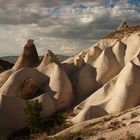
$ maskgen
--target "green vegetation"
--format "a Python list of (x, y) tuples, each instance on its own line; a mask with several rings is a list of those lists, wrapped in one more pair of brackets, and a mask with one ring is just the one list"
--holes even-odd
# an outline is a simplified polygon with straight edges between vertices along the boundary
[(52, 135), (58, 132), (59, 132), (64, 129), (70, 127), (68, 126), (72, 126), (66, 122), (66, 119), (67, 115), (66, 111), (59, 111), (61, 112), (57, 112), (53, 115), (43, 120), (42, 121), (41, 128), (42, 126), (42, 131), (47, 133), (48, 135)]
[(41, 127), (40, 129), (41, 121), (40, 112), (42, 109), (42, 104), (37, 101), (39, 100), (35, 100), (35, 102), (27, 102), (26, 107), (24, 110), (25, 110), (26, 116), (25, 120), (28, 130), (29, 128), (30, 133), (34, 133), (41, 132)]
[(15, 133), (8, 138), (11, 140), (17, 138), (21, 139), (23, 138), (27, 139), (34, 138), (42, 134), (45, 134), (47, 136), (55, 134), (71, 126), (72, 125), (66, 122), (67, 112), (65, 110), (57, 112), (51, 116), (41, 120), (40, 113), (42, 109), (42, 104), (40, 103), (36, 100), (35, 102), (27, 102), (27, 105), (25, 109), (26, 117), (25, 119), (26, 123), (26, 128), (23, 129)]

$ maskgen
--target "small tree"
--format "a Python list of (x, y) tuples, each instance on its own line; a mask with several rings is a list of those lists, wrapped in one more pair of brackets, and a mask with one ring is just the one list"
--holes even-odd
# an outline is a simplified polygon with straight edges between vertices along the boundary
[(41, 131), (41, 127), (40, 127), (41, 125), (41, 121), (40, 112), (42, 109), (42, 104), (38, 102), (38, 100), (33, 101), (35, 102), (26, 102), (26, 108), (24, 110), (26, 114), (26, 118), (25, 119), (27, 127), (30, 131), (32, 133), (36, 133)]

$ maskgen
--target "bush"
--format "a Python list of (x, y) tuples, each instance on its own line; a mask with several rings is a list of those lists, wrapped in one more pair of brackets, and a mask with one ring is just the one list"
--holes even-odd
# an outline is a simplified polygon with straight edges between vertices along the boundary
[(27, 102), (26, 108), (24, 109), (26, 114), (26, 119), (25, 117), (26, 124), (26, 128), (20, 130), (14, 133), (10, 136), (8, 140), (15, 140), (15, 138), (19, 139), (23, 138), (28, 139), (34, 139), (40, 135), (45, 134), (43, 135), (47, 135), (46, 136), (55, 134), (61, 131), (66, 128), (70, 127), (71, 125), (71, 124), (66, 122), (67, 112), (64, 110), (60, 111), (55, 113), (49, 117), (43, 119), (42, 120), (40, 116), (40, 112), (42, 109), (42, 104), (40, 103), (36, 100), (35, 102)]
[(41, 124), (42, 131), (47, 133), (48, 135), (52, 135), (64, 129), (69, 127), (71, 125), (66, 122), (66, 118), (67, 114), (66, 111), (62, 110), (62, 111), (57, 112), (52, 115), (51, 116), (46, 118), (47, 119), (42, 120), (42, 126)]
[(33, 101), (35, 102), (27, 102), (26, 104), (26, 108), (24, 109), (26, 114), (26, 118), (25, 119), (27, 127), (30, 131), (30, 133), (36, 133), (41, 131), (40, 124), (41, 126), (41, 121), (40, 112), (42, 109), (42, 104), (38, 102), (38, 100)]

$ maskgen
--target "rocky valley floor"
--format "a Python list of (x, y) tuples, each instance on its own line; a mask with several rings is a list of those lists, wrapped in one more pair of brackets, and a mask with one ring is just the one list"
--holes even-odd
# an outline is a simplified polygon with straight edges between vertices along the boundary
[(44, 139), (53, 140), (95, 140), (114, 140), (112, 139), (119, 140), (140, 140), (140, 106), (137, 107), (117, 114), (114, 114), (91, 120), (79, 123), (64, 130), (53, 136), (47, 138), (44, 133), (44, 135), (37, 138), (35, 139), (40, 140), (46, 140)]

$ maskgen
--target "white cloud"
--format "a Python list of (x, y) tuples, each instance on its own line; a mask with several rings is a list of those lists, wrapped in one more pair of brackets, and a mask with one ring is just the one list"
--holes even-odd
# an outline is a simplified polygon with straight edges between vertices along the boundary
[(77, 52), (77, 48), (75, 47), (68, 47), (62, 46), (60, 49), (61, 52), (62, 50), (62, 53), (69, 54), (75, 54)]
[[(18, 53), (15, 46), (23, 46), (28, 38), (35, 38), (36, 42), (39, 52), (43, 53), (42, 50), (51, 49), (56, 53), (67, 52), (77, 52), (82, 50), (83, 48), (88, 47), (96, 40), (115, 29), (119, 23), (122, 17), (126, 18), (129, 22), (134, 24), (140, 22), (140, 15), (138, 10), (138, 6), (128, 2), (124, 0), (117, 1), (119, 0), (95, 0), (94, 2), (91, 0), (76, 0), (63, 1), (53, 0), (29, 0), (31, 1), (25, 0), (13, 0), (15, 1), (7, 0), (0, 0), (0, 28), (1, 32), (0, 33), (0, 37), (1, 41), (7, 50), (7, 53), (12, 52)], [(0, 51), (2, 48), (0, 45)], [(2, 55), (3, 50), (0, 53)], [(13, 51), (12, 50), (11, 48), (14, 48)], [(6, 43), (3, 42), (6, 41)]]
[(85, 23), (89, 23), (93, 21), (93, 16), (91, 15), (84, 15), (84, 16), (80, 18), (80, 20), (81, 22), (87, 24)]

